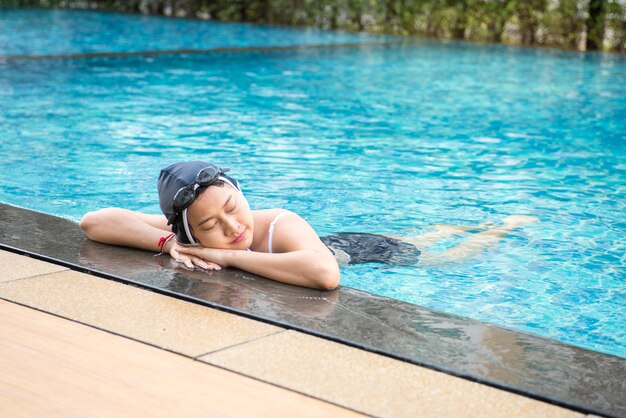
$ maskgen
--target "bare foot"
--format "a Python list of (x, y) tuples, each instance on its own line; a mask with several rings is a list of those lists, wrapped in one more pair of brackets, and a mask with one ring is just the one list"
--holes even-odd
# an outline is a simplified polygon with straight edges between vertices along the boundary
[(511, 215), (503, 220), (503, 224), (504, 228), (512, 230), (523, 226), (527, 224), (539, 221), (539, 218), (531, 216), (521, 215)]

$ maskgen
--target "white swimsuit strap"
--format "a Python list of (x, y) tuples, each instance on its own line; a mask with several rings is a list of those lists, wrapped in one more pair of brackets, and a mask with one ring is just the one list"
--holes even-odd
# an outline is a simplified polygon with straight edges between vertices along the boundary
[(278, 214), (271, 223), (269, 228), (268, 249), (268, 253), (272, 253), (272, 248), (273, 238), (274, 228), (276, 223), (281, 216), (287, 213), (286, 211)]

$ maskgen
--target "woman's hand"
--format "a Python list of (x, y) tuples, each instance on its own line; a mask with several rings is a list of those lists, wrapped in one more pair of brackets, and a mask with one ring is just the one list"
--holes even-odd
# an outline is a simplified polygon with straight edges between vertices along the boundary
[(222, 267), (219, 264), (212, 262), (210, 257), (199, 257), (192, 251), (187, 250), (203, 250), (199, 248), (185, 247), (180, 244), (173, 239), (164, 246), (164, 252), (168, 252), (173, 259), (184, 264), (187, 268), (192, 269), (196, 266), (206, 270), (221, 270)]
[(183, 246), (179, 245), (177, 249), (178, 254), (215, 266), (219, 269), (223, 267), (228, 267), (227, 256), (231, 251), (231, 250), (209, 248), (196, 246)]

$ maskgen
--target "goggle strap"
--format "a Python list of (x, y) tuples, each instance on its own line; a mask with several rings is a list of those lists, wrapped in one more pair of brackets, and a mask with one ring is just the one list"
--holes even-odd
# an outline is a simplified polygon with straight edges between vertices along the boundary
[(189, 227), (187, 216), (187, 209), (184, 209), (182, 213), (183, 223), (185, 231), (185, 232), (190, 243), (191, 244), (196, 244), (195, 240), (194, 240)]
[(241, 192), (241, 189), (227, 178), (223, 176), (219, 176), (219, 178), (218, 179), (228, 184), (234, 188), (235, 189)]

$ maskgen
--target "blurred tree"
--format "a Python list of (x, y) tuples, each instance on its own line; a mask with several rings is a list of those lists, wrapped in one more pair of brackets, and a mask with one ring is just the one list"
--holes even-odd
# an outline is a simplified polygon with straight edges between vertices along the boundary
[(605, 17), (605, 39), (608, 49), (621, 52), (626, 52), (626, 7), (623, 1), (617, 0), (608, 0)]
[(486, 23), (486, 40), (494, 42), (502, 42), (505, 25), (511, 18), (514, 12), (515, 0), (489, 0), (482, 3), (482, 14)]
[(365, 30), (364, 29), (363, 17), (365, 9), (365, 2), (362, 0), (348, 0), (347, 3), (348, 14), (347, 21), (347, 28), (351, 30), (361, 31)]
[(586, 23), (587, 36), (586, 43), (586, 50), (595, 50), (602, 49), (604, 40), (605, 26), (606, 0), (589, 0), (588, 17)]
[(583, 2), (576, 0), (559, 0), (557, 7), (547, 14), (545, 21), (547, 29), (546, 43), (553, 46), (561, 45), (571, 49), (576, 49), (581, 43), (584, 33), (584, 28), (585, 24), (584, 19), (585, 12)]
[(469, 10), (468, 9), (468, 0), (450, 0), (449, 7), (454, 11), (452, 15), (454, 16), (451, 23), (451, 35), (453, 39), (465, 39), (465, 32), (467, 27)]
[(516, 0), (514, 9), (517, 20), (520, 42), (523, 45), (530, 45), (535, 43), (535, 39), (541, 16), (545, 12), (546, 6), (546, 0)]

